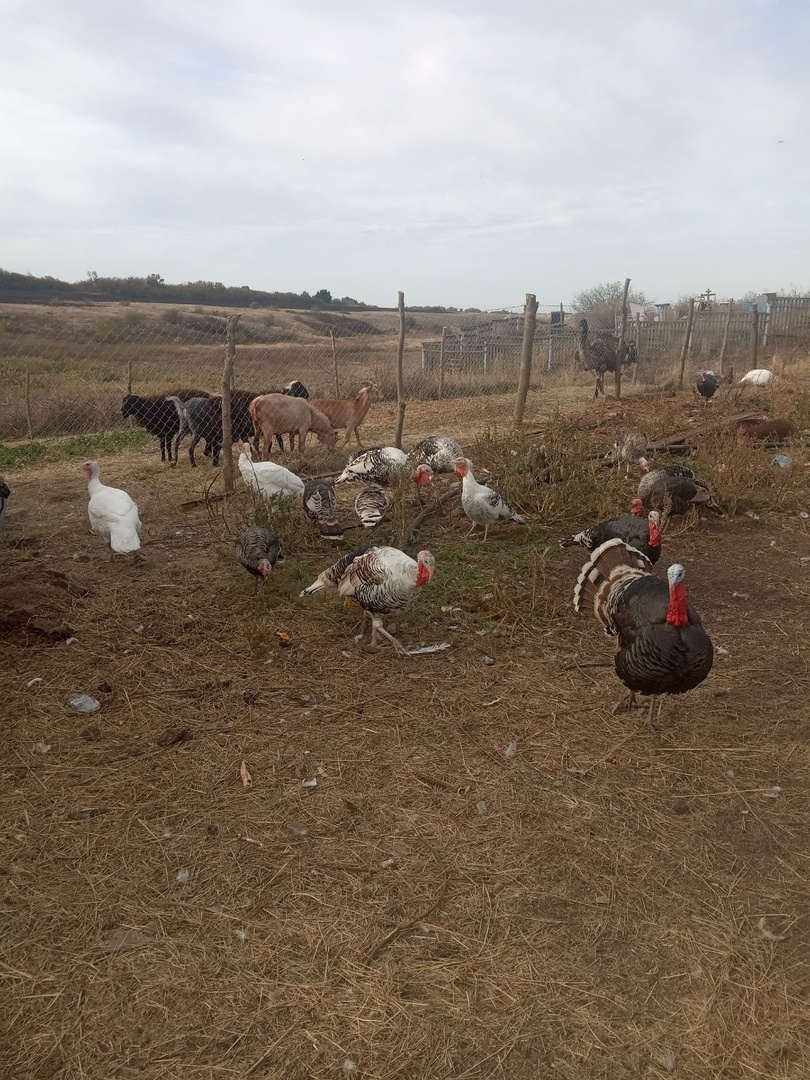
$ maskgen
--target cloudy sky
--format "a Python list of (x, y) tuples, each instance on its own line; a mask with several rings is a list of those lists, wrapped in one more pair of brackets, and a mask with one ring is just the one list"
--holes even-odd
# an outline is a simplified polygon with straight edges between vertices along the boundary
[(103, 276), (160, 273), (167, 281), (208, 280), (272, 290), (319, 290), (391, 306), (402, 288), (408, 302), (487, 307), (519, 305), (528, 290), (551, 305), (594, 283), (629, 277), (654, 300), (711, 288), (728, 297), (753, 289), (810, 285), (810, 62), (810, 5), (804, 0), (439, 0), (321, 2), (317, 0), (0, 0), (0, 146), (0, 267), (78, 281), (91, 269)]

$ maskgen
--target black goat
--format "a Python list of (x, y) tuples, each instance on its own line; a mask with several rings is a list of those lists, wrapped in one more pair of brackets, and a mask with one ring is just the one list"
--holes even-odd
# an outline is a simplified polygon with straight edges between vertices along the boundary
[(133, 416), (137, 424), (159, 439), (162, 462), (166, 460), (167, 452), (171, 463), (172, 442), (180, 427), (180, 422), (175, 404), (168, 399), (172, 397), (185, 401), (195, 397), (206, 398), (210, 396), (206, 391), (191, 389), (182, 389), (165, 394), (142, 397), (134, 394), (128, 394), (123, 398), (121, 412), (124, 417)]
[[(201, 438), (206, 440), (204, 456), (211, 456), (213, 465), (218, 466), (223, 443), (222, 420), (222, 397), (218, 396), (184, 405), (176, 394), (172, 404), (180, 418), (179, 431), (175, 442), (173, 464), (178, 460), (179, 445), (186, 432), (191, 430), (193, 437), (189, 449), (189, 456), (192, 467), (196, 467), (194, 451)], [(266, 393), (281, 393), (306, 399), (310, 396), (307, 389), (299, 380), (294, 380), (282, 390), (254, 391), (232, 390), (231, 395), (231, 422), (233, 442), (249, 441), (253, 436), (253, 422), (248, 409), (250, 402), (256, 397)], [(280, 448), (284, 449), (280, 434), (277, 438)]]

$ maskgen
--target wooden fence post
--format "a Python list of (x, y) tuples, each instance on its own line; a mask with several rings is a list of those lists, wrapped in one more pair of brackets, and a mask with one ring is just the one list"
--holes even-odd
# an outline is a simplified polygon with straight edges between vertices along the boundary
[(25, 378), (25, 408), (27, 427), (27, 432), (29, 441), (33, 440), (33, 434), (31, 414), (30, 395), (30, 371), (26, 369)]
[(334, 388), (335, 398), (340, 398), (338, 366), (334, 333), (331, 329), (330, 331), (331, 346), (333, 363), (334, 383)]
[(625, 281), (623, 293), (621, 318), (618, 351), (620, 361), (617, 365), (614, 375), (614, 387), (616, 400), (620, 400), (621, 394), (622, 369), (623, 363), (622, 356), (625, 342), (627, 323), (627, 313), (629, 288), (631, 279), (627, 278)]
[(516, 396), (514, 414), (514, 428), (522, 427), (524, 413), (531, 376), (533, 347), (538, 306), (535, 295), (528, 293), (526, 297), (524, 312), (524, 327), (519, 378)]
[(679, 390), (683, 390), (684, 384), (685, 367), (691, 341), (692, 329), (693, 324), (695, 303), (694, 298), (690, 298), (687, 318), (686, 329), (680, 357), (680, 361), (679, 382), (678, 386)]
[(751, 369), (756, 369), (758, 360), (759, 334), (759, 310), (755, 300), (752, 315), (751, 355)]
[(405, 317), (404, 292), (398, 291), (399, 335), (396, 365), (396, 382), (398, 411), (396, 433), (394, 444), (397, 448), (402, 449), (402, 442), (406, 404), (405, 400), (403, 368), (405, 336)]
[(222, 451), (222, 460), (224, 489), (227, 494), (234, 493), (234, 474), (232, 444), (231, 392), (233, 376), (233, 368), (236, 349), (236, 333), (237, 325), (240, 315), (236, 314), (227, 319), (227, 346), (223, 377), (222, 402), (222, 430), (223, 434)]
[(439, 373), (438, 396), (439, 400), (443, 399), (445, 370), (445, 348), (447, 327), (443, 325), (440, 345), (439, 362)]
[(632, 382), (634, 386), (637, 380), (638, 370), (640, 365), (641, 345), (641, 316), (638, 312), (635, 316), (635, 336), (636, 358), (636, 362), (633, 366), (633, 373)]
[(721, 346), (719, 362), (721, 376), (725, 376), (726, 372), (726, 355), (734, 302), (731, 298), (728, 303), (728, 309), (725, 322), (723, 336)]

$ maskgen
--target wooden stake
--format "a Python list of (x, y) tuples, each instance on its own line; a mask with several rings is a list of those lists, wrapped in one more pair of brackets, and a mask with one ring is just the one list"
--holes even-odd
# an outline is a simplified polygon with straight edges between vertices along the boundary
[(635, 342), (637, 358), (633, 368), (632, 384), (635, 385), (637, 380), (638, 370), (640, 365), (641, 345), (641, 334), (640, 330), (641, 324), (641, 316), (638, 312), (635, 317)]
[(130, 358), (127, 362), (127, 393), (128, 395), (132, 393), (132, 359)]
[(332, 354), (334, 379), (334, 387), (335, 399), (340, 397), (339, 381), (338, 366), (335, 341), (334, 332), (330, 329), (330, 334)]
[(227, 495), (234, 492), (234, 472), (232, 448), (231, 395), (234, 362), (236, 351), (236, 331), (240, 313), (227, 318), (227, 346), (223, 377), (222, 402), (222, 432), (223, 436), (222, 451), (222, 461), (224, 488)]
[(683, 390), (684, 384), (685, 367), (691, 341), (692, 329), (693, 324), (695, 303), (694, 298), (690, 298), (687, 319), (685, 334), (680, 359), (679, 382), (679, 390)]
[(30, 400), (30, 371), (26, 370), (25, 377), (25, 408), (27, 427), (27, 432), (29, 441), (33, 440), (33, 435)]
[(403, 368), (405, 337), (405, 319), (404, 292), (399, 291), (398, 296), (399, 324), (399, 337), (396, 364), (396, 380), (398, 412), (396, 433), (394, 445), (398, 448), (402, 449), (402, 442), (406, 404), (405, 400)]
[(439, 362), (439, 373), (438, 396), (439, 400), (443, 399), (445, 371), (445, 347), (447, 327), (443, 325), (440, 345)]
[(751, 369), (757, 369), (759, 338), (759, 311), (755, 300), (752, 315), (751, 350)]
[[(631, 279), (625, 279), (623, 294), (620, 329), (618, 349), (620, 359), (622, 355), (626, 336), (628, 299), (629, 289)], [(623, 365), (621, 360), (617, 365), (614, 375), (614, 382), (615, 396), (616, 400), (620, 400), (621, 394), (622, 370)]]
[(721, 376), (725, 376), (726, 372), (726, 356), (730, 327), (734, 305), (733, 299), (729, 299), (728, 308), (725, 322), (723, 336), (721, 346), (719, 362)]
[(513, 422), (516, 429), (522, 427), (527, 396), (531, 378), (533, 349), (538, 303), (534, 294), (526, 294), (524, 313), (524, 329), (519, 377), (515, 403)]

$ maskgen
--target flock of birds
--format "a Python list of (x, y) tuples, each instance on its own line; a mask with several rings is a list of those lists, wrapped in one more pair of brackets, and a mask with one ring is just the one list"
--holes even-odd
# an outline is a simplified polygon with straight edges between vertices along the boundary
[[(660, 556), (664, 518), (694, 509), (723, 513), (707, 485), (685, 466), (674, 464), (651, 468), (645, 456), (646, 442), (630, 433), (619, 433), (612, 455), (618, 465), (637, 466), (643, 472), (629, 513), (590, 526), (561, 540), (561, 547), (581, 546), (589, 552), (574, 589), (574, 610), (592, 612), (608, 634), (617, 637), (615, 672), (629, 692), (628, 706), (635, 704), (636, 694), (652, 697), (646, 721), (652, 730), (655, 699), (661, 695), (682, 693), (700, 684), (712, 669), (713, 647), (696, 611), (686, 602), (684, 566), (676, 564), (668, 569), (666, 581), (656, 576), (653, 569)], [(491, 526), (502, 524), (526, 525), (526, 520), (494, 487), (476, 481), (471, 462), (457, 442), (446, 436), (433, 436), (420, 442), (409, 454), (390, 445), (355, 451), (338, 477), (304, 480), (275, 461), (254, 461), (249, 443), (243, 443), (238, 465), (247, 488), (264, 499), (283, 498), (299, 500), (304, 513), (325, 540), (342, 541), (335, 485), (350, 482), (364, 483), (353, 504), (362, 528), (376, 527), (392, 503), (386, 488), (397, 475), (409, 475), (416, 485), (429, 484), (436, 474), (452, 473), (461, 479), (461, 508), (471, 523), (470, 533), (482, 526), (485, 541)], [(408, 655), (403, 646), (384, 628), (383, 618), (406, 610), (435, 573), (435, 557), (425, 549), (414, 559), (396, 547), (373, 543), (347, 553), (318, 576), (299, 596), (334, 588), (347, 606), (362, 609), (371, 619), (371, 648), (385, 637), (399, 654)], [(125, 491), (101, 484), (97, 462), (82, 465), (88, 481), (90, 528), (108, 542), (113, 553), (139, 555), (141, 524), (137, 506)], [(252, 526), (234, 540), (235, 559), (255, 580), (255, 590), (284, 558), (280, 541), (270, 527)]]

